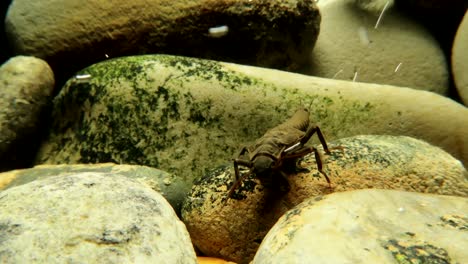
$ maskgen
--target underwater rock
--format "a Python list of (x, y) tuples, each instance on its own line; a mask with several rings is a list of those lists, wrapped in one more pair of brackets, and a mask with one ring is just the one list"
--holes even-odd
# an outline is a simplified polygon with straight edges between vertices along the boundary
[[(436, 40), (424, 27), (389, 5), (381, 18), (375, 11), (362, 10), (356, 2), (362, 6), (364, 1), (352, 1), (330, 0), (318, 2), (322, 17), (320, 33), (315, 47), (310, 56), (311, 64), (310, 69), (306, 69), (305, 73), (320, 77), (369, 83), (386, 84), (436, 92), (443, 95), (447, 94), (449, 83), (449, 74), (445, 57)], [(374, 1), (368, 4), (379, 3), (383, 2)], [(392, 1), (383, 1), (384, 4)]]
[[(65, 1), (45, 0), (32, 2), (27, 0), (13, 0), (11, 4), (5, 20), (5, 26), (8, 38), (15, 53), (32, 55), (46, 59), (59, 77), (69, 76), (78, 70), (105, 59), (127, 55), (132, 55), (160, 53), (213, 59), (274, 68), (285, 68), (306, 63), (306, 58), (313, 48), (319, 31), (320, 14), (313, 0), (298, 0), (273, 1), (265, 0), (206, 0), (202, 1), (180, 0), (170, 0), (148, 1), (144, 0), (84, 1), (69, 0)], [(214, 33), (221, 26), (227, 26), (227, 34)]]
[(103, 164), (85, 164), (63, 165), (42, 165), (28, 169), (16, 170), (0, 173), (0, 190), (4, 190), (16, 186), (22, 185), (29, 182), (55, 176), (64, 176), (87, 172), (105, 173), (116, 174), (133, 179), (148, 186), (162, 195), (171, 205), (178, 215), (180, 212), (180, 208), (186, 193), (186, 187), (182, 180), (164, 171), (144, 166), (115, 164), (109, 163)]
[(38, 58), (23, 56), (18, 56), (10, 59), (0, 67), (0, 171), (4, 171), (20, 167), (29, 166), (40, 144), (40, 127), (44, 120), (42, 116), (51, 100), (54, 87), (54, 75), (48, 64), (44, 61)]
[(467, 107), (468, 105), (468, 10), (465, 14), (464, 18), (459, 27), (453, 44), (452, 53), (452, 71), (455, 84), (459, 94), (462, 100)]
[(467, 237), (468, 221), (468, 198), (434, 195), (388, 190), (360, 190), (333, 194), (308, 199), (285, 214), (268, 233), (262, 242), (252, 264), (271, 263), (397, 263), (468, 263), (468, 241)]
[(83, 70), (78, 74), (91, 76), (85, 80), (71, 79), (54, 100), (51, 129), (48, 138), (42, 145), (36, 160), (36, 164), (114, 163), (143, 165), (164, 170), (187, 181), (187, 189), (195, 177), (203, 175), (207, 169), (224, 164), (238, 152), (241, 146), (253, 141), (271, 128), (281, 123), (300, 106), (309, 108), (312, 122), (317, 122), (328, 140), (360, 134), (382, 134), (405, 135), (419, 138), (441, 147), (464, 162), (468, 162), (468, 108), (433, 93), (397, 87), (324, 79), (274, 70), (206, 60), (164, 55), (147, 55), (115, 59), (96, 64)]
[[(399, 136), (385, 136), (363, 135), (328, 142), (329, 147), (342, 147), (331, 151), (330, 155), (322, 154), (324, 169), (331, 181), (332, 190), (318, 170), (313, 153), (305, 156), (299, 164), (303, 169), (288, 175), (289, 192), (279, 191), (284, 186), (262, 186), (261, 182), (254, 177), (247, 177), (229, 200), (226, 195), (235, 178), (232, 164), (214, 170), (200, 179), (196, 180), (182, 208), (182, 216), (195, 246), (205, 254), (212, 256), (218, 256), (238, 262), (245, 263), (251, 260), (264, 236), (277, 220), (288, 210), (302, 202), (307, 198), (337, 192), (369, 188), (390, 189), (468, 197), (468, 173), (460, 162), (439, 148), (409, 137)], [(323, 148), (318, 148), (323, 154)]]
[(197, 263), (195, 253), (185, 226), (177, 217), (169, 203), (159, 194), (148, 187), (134, 180), (111, 173), (88, 172), (65, 176), (51, 177), (11, 188), (0, 192), (0, 235), (0, 259), (5, 263), (25, 263), (38, 262), (57, 263), (72, 262), (101, 263), (105, 260), (111, 263)]

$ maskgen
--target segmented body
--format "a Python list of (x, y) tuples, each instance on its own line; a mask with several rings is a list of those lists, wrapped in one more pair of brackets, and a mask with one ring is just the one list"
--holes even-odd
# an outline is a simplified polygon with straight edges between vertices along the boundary
[[(328, 147), (319, 127), (309, 125), (309, 112), (305, 109), (299, 109), (292, 117), (283, 123), (269, 130), (251, 146), (247, 148), (243, 147), (239, 154), (238, 158), (234, 160), (234, 168), (236, 180), (232, 185), (228, 192), (228, 197), (231, 197), (234, 192), (241, 184), (244, 179), (253, 173), (265, 186), (273, 186), (281, 182), (289, 189), (287, 178), (285, 171), (286, 164), (295, 165), (295, 160), (309, 153), (314, 152), (319, 172), (325, 177), (330, 187), (330, 181), (327, 175), (322, 169), (322, 160), (316, 148), (304, 146), (315, 132), (316, 133), (326, 153), (330, 153)], [(249, 171), (241, 175), (239, 170), (239, 166), (249, 167)]]
[(283, 123), (269, 130), (251, 146), (248, 149), (249, 155), (252, 160), (261, 153), (277, 156), (286, 148), (298, 142), (298, 140), (304, 136), (309, 126), (309, 112), (304, 108), (298, 110), (294, 115)]

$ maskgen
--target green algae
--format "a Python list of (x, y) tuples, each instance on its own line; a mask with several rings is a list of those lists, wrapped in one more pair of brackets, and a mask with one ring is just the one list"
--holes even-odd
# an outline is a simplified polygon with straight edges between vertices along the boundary
[(398, 241), (394, 239), (390, 239), (384, 246), (385, 249), (389, 250), (392, 254), (396, 262), (400, 264), (426, 263), (429, 264), (448, 264), (452, 262), (446, 250), (427, 243), (411, 243)]
[[(89, 81), (70, 80), (54, 102), (54, 124), (48, 141), (38, 157), (38, 163), (96, 163), (109, 162), (144, 165), (159, 168), (181, 176), (189, 181), (204, 174), (209, 168), (229, 161), (242, 145), (249, 144), (273, 127), (284, 121), (299, 107), (309, 106), (312, 123), (319, 122), (324, 133), (328, 139), (345, 135), (350, 128), (343, 128), (343, 124), (366, 122), (375, 110), (375, 105), (365, 102), (350, 101), (321, 94), (306, 94), (295, 88), (278, 86), (228, 69), (220, 62), (164, 55), (145, 55), (141, 56), (119, 58), (92, 65), (79, 73), (92, 75)], [(346, 113), (337, 113), (337, 107)]]

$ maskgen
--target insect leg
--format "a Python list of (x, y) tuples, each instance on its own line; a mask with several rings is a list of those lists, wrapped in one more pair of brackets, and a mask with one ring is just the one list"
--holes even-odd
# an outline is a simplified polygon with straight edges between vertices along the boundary
[(241, 150), (239, 152), (238, 157), (239, 157), (243, 156), (247, 151), (248, 153), (248, 148), (245, 146), (243, 146)]
[(241, 177), (238, 176), (240, 175), (239, 170), (239, 165), (242, 165), (246, 167), (251, 168), (253, 166), (252, 162), (245, 160), (239, 159), (235, 159), (233, 160), (234, 164), (234, 167), (236, 180), (237, 180)]
[(298, 150), (294, 152), (286, 154), (286, 155), (282, 157), (285, 159), (289, 159), (302, 157), (309, 153), (314, 152), (315, 157), (318, 169), (319, 172), (326, 178), (327, 182), (331, 188), (331, 184), (330, 180), (327, 175), (323, 170), (323, 164), (322, 159), (317, 149), (313, 147), (305, 147), (303, 148)]
[(235, 190), (239, 187), (243, 180), (251, 174), (252, 174), (253, 170), (251, 168), (250, 170), (235, 181), (229, 190), (228, 195), (229, 199), (230, 198)]
[(301, 138), (300, 142), (301, 146), (305, 145), (314, 133), (317, 133), (319, 140), (323, 147), (325, 152), (330, 155), (330, 151), (323, 135), (319, 127), (315, 125), (314, 126), (310, 126), (303, 137)]
[(330, 180), (327, 175), (323, 170), (322, 158), (321, 157), (317, 149), (313, 148), (313, 150), (315, 157), (318, 169), (319, 172), (325, 177), (328, 184), (331, 189), (331, 184)]

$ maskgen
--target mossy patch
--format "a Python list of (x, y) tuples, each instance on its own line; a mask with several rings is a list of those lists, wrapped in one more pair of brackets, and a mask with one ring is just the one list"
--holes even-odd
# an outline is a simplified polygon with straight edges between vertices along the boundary
[[(292, 115), (297, 108), (305, 106), (310, 108), (311, 123), (320, 122), (322, 130), (327, 138), (334, 138), (348, 132), (354, 128), (343, 127), (345, 123), (362, 123), (372, 117), (375, 106), (370, 103), (345, 100), (322, 94), (306, 94), (295, 88), (278, 86), (237, 72), (218, 62), (205, 60), (163, 55), (145, 55), (114, 59), (90, 66), (79, 73), (91, 75), (87, 80), (71, 79), (54, 101), (53, 125), (49, 139), (43, 146), (37, 159), (38, 163), (100, 163), (107, 162), (144, 165), (159, 168), (180, 176), (189, 182), (205, 173), (211, 168), (226, 163), (244, 145), (250, 144), (269, 129), (283, 122)], [(345, 114), (340, 113), (345, 108)]]
[(400, 241), (392, 239), (385, 243), (384, 248), (391, 252), (396, 262), (400, 264), (426, 263), (435, 264), (447, 264), (451, 263), (450, 258), (446, 250), (427, 243), (412, 243)]

